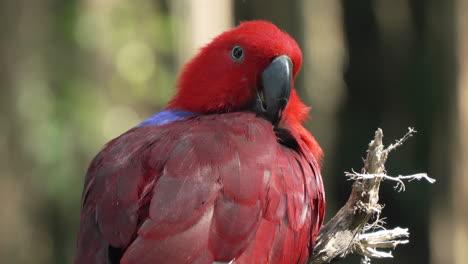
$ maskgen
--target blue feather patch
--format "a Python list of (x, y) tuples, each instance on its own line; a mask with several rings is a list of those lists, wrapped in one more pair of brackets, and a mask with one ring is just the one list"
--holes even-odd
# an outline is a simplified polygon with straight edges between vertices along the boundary
[(177, 110), (165, 110), (155, 114), (138, 125), (139, 126), (154, 126), (152, 125), (160, 126), (168, 124), (173, 122), (178, 121), (191, 116), (194, 116), (194, 113), (185, 111)]

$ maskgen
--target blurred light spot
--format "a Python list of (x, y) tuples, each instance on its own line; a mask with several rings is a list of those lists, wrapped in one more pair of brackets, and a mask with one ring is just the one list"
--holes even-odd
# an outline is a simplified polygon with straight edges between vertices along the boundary
[(34, 158), (42, 165), (51, 164), (56, 161), (60, 158), (59, 150), (57, 146), (63, 145), (62, 131), (58, 124), (53, 120), (47, 120), (30, 126), (33, 132), (26, 134), (23, 143), (23, 147), (27, 152), (31, 153)]
[(23, 65), (24, 75), (17, 81), (19, 82), (16, 89), (17, 94), (16, 97), (16, 105), (19, 115), (23, 118), (25, 122), (32, 122), (37, 123), (48, 119), (52, 112), (54, 104), (53, 98), (45, 80), (44, 81), (44, 76), (42, 71), (36, 63), (38, 62), (33, 60), (28, 62)]
[(84, 10), (79, 16), (77, 20), (77, 25), (75, 33), (75, 38), (78, 43), (83, 47), (92, 50), (99, 51), (105, 54), (112, 53), (114, 45), (113, 44), (111, 35), (112, 31), (110, 25), (109, 17), (100, 13), (95, 10)]
[[(9, 126), (5, 125), (7, 124), (6, 118), (4, 118), (0, 113), (0, 148), (2, 151), (2, 153), (0, 153), (4, 156), (0, 156), (1, 157), (3, 162), (10, 157), (10, 150), (8, 147), (8, 138), (7, 136), (9, 132)], [(3, 163), (1, 162), (0, 162), (1, 165)]]
[(77, 20), (77, 24), (75, 32), (75, 37), (77, 41), (82, 47), (91, 48), (98, 45), (96, 43), (96, 38), (93, 38), (93, 35), (91, 29), (91, 24), (96, 24), (97, 22), (94, 16), (88, 11), (83, 11), (80, 15)]
[(102, 133), (106, 140), (110, 140), (121, 134), (126, 131), (133, 127), (139, 123), (140, 119), (136, 112), (130, 108), (126, 106), (117, 106), (109, 109), (104, 115), (102, 126)]
[(117, 68), (121, 76), (125, 79), (135, 84), (140, 84), (145, 82), (149, 80), (155, 69), (154, 59), (151, 50), (146, 43), (138, 41), (133, 41), (123, 46), (118, 53), (116, 64), (117, 64)]

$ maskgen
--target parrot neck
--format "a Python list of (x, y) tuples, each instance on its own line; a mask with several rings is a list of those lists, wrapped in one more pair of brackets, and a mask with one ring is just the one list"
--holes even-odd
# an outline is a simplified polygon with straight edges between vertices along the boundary
[[(303, 127), (303, 123), (309, 116), (310, 107), (307, 107), (299, 98), (295, 89), (292, 89), (289, 102), (286, 108), (281, 123), (280, 121), (278, 132), (282, 129), (291, 130), (292, 134), (298, 140), (302, 140), (320, 164), (323, 156), (323, 151), (311, 133)], [(201, 114), (200, 112), (189, 109), (190, 104), (180, 102), (188, 102), (176, 97), (169, 105), (167, 109), (154, 115), (137, 126), (154, 125), (164, 125), (193, 116)]]
[(323, 157), (323, 152), (320, 146), (313, 136), (308, 130), (304, 128), (303, 124), (307, 118), (310, 118), (309, 113), (310, 107), (308, 107), (300, 100), (295, 89), (291, 91), (290, 99), (284, 113), (283, 122), (292, 130), (294, 135), (302, 140), (307, 146), (319, 163), (319, 165)]

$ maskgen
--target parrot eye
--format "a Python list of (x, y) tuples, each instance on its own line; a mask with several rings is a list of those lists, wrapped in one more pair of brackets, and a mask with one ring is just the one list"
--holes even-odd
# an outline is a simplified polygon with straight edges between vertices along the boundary
[(236, 62), (240, 62), (244, 57), (243, 47), (237, 45), (233, 47), (231, 51), (231, 56), (232, 60)]

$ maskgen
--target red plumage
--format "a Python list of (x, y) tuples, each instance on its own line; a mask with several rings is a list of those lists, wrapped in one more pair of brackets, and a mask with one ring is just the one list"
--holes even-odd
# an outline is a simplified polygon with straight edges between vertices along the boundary
[[(305, 263), (324, 218), (325, 200), (319, 165), (322, 154), (320, 147), (310, 133), (302, 127), (301, 123), (307, 115), (307, 109), (293, 90), (280, 122), (275, 125), (257, 114), (242, 110), (258, 87), (259, 74), (276, 55), (287, 54), (292, 59), (295, 77), (301, 65), (301, 52), (293, 39), (268, 22), (247, 22), (217, 38), (186, 66), (179, 80), (177, 96), (171, 101), (169, 108), (194, 112), (193, 116), (163, 125), (137, 126), (112, 141), (94, 158), (87, 173), (83, 194), (83, 204), (75, 263), (142, 263), (199, 263), (228, 262), (234, 259), (236, 264), (251, 263)], [(233, 64), (226, 55), (233, 45), (243, 45), (245, 54), (242, 63)], [(293, 145), (284, 144), (278, 129), (285, 131)]]

